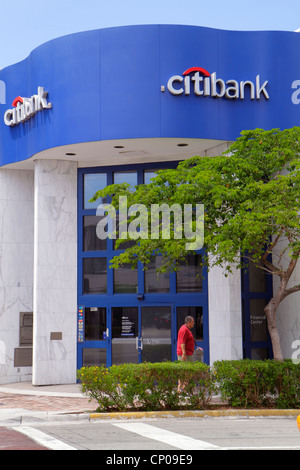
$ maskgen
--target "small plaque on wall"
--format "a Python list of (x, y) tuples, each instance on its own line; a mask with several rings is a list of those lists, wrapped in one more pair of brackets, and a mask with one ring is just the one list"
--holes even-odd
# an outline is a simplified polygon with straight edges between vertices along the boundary
[(50, 340), (62, 340), (62, 332), (51, 332), (50, 335)]
[(14, 351), (14, 367), (31, 367), (32, 365), (32, 347), (22, 347), (20, 348), (15, 348)]

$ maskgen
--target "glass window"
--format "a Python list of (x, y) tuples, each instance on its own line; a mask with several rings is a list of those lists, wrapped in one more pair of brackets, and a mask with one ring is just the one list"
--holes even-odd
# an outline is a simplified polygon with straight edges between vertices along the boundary
[(268, 331), (266, 315), (264, 310), (266, 303), (266, 299), (250, 299), (250, 325), (251, 341), (268, 341)]
[(98, 190), (104, 189), (107, 185), (107, 173), (88, 173), (84, 175), (84, 209), (93, 209), (97, 208), (100, 203), (105, 202), (103, 198), (91, 203), (89, 201), (94, 195)]
[[(128, 222), (126, 226), (125, 221), (121, 223), (120, 227), (119, 220), (119, 214), (117, 214), (116, 217), (116, 239), (113, 240), (113, 245), (114, 249), (123, 250), (124, 250), (135, 245), (137, 241), (128, 239), (128, 241), (125, 241), (121, 243), (117, 248), (116, 246), (116, 242), (120, 237), (121, 239), (121, 234), (122, 230), (124, 232), (128, 230)], [(127, 236), (129, 236), (128, 234), (127, 232)]]
[(134, 190), (134, 186), (138, 185), (137, 184), (137, 172), (114, 172), (114, 184), (117, 184), (126, 183), (130, 184), (130, 189)]
[(152, 182), (151, 179), (156, 177), (157, 176), (156, 171), (157, 170), (145, 170), (144, 173), (144, 184), (150, 184)]
[(171, 308), (166, 306), (157, 306), (153, 307), (142, 307), (142, 338), (143, 342), (142, 357), (142, 362), (158, 362), (171, 361), (172, 357), (171, 330)]
[(82, 362), (83, 367), (102, 366), (106, 366), (106, 348), (84, 348), (83, 351), (83, 364)]
[(156, 256), (153, 261), (147, 264), (145, 272), (145, 293), (165, 293), (169, 292), (169, 273), (162, 273), (156, 272), (156, 269), (161, 266), (162, 262), (162, 256)]
[(112, 339), (119, 338), (134, 337), (138, 335), (138, 307), (112, 307)]
[(138, 335), (138, 307), (114, 307), (112, 310), (112, 364), (135, 363), (139, 363), (139, 355), (136, 343), (136, 339)]
[(91, 251), (106, 250), (107, 246), (106, 239), (103, 240), (98, 237), (96, 232), (96, 228), (99, 221), (102, 217), (89, 215), (83, 217), (83, 251)]
[(176, 275), (177, 283), (177, 292), (202, 292), (203, 287), (202, 282), (202, 259), (201, 255), (198, 254), (194, 255), (187, 255), (186, 261), (182, 263), (181, 268), (177, 271)]
[(104, 334), (106, 331), (106, 308), (94, 307), (85, 308), (85, 319), (84, 323), (85, 329), (85, 341), (96, 341), (104, 339)]
[(187, 316), (191, 316), (195, 319), (195, 324), (191, 331), (192, 331), (194, 338), (198, 341), (204, 340), (203, 339), (203, 307), (199, 306), (193, 307), (189, 306), (191, 307), (177, 307), (177, 332), (181, 326), (185, 323), (185, 317)]
[(107, 289), (107, 262), (106, 258), (83, 258), (83, 294), (87, 294), (106, 293)]
[(249, 291), (253, 293), (254, 292), (265, 292), (266, 290), (266, 273), (261, 269), (255, 266), (253, 262), (249, 261)]
[(251, 359), (254, 360), (265, 360), (269, 358), (269, 350), (266, 348), (252, 348), (251, 351)]
[(138, 273), (137, 269), (132, 269), (130, 263), (122, 266), (117, 269), (114, 269), (114, 293), (138, 293)]

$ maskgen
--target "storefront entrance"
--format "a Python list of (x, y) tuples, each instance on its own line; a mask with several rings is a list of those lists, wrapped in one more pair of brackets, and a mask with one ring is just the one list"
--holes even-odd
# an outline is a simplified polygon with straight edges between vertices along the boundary
[[(194, 335), (197, 345), (204, 346), (203, 335), (203, 307), (183, 307), (171, 305), (149, 305), (147, 306), (121, 307), (88, 307), (80, 306), (78, 310), (78, 367), (100, 365), (110, 366), (125, 363), (158, 362), (176, 360), (176, 346), (178, 329), (184, 321), (185, 316), (191, 314), (195, 319)], [(197, 351), (195, 359), (203, 361), (203, 355)]]
[(171, 325), (171, 306), (150, 306), (148, 307), (120, 307), (112, 308), (112, 363), (117, 364), (129, 362), (133, 363), (148, 362), (158, 362), (172, 360)]

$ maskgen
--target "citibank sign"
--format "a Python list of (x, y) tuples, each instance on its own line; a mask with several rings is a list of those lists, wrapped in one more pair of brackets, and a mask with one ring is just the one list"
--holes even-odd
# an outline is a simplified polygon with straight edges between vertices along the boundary
[(31, 98), (24, 98), (19, 96), (15, 98), (12, 104), (13, 108), (6, 111), (4, 115), (4, 123), (8, 126), (14, 126), (22, 122), (24, 122), (33, 116), (38, 112), (44, 109), (48, 109), (52, 108), (52, 104), (47, 102), (47, 98), (48, 92), (42, 87), (38, 87), (38, 91), (36, 95), (31, 96)]
[[(226, 81), (221, 78), (217, 77), (216, 72), (210, 73), (202, 67), (192, 67), (184, 71), (182, 75), (175, 75), (169, 78), (167, 84), (167, 88), (170, 93), (174, 95), (189, 95), (192, 93), (198, 96), (219, 98), (236, 99), (244, 100), (245, 96), (249, 96), (251, 100), (260, 100), (263, 95), (268, 101), (269, 97), (269, 94), (267, 90), (268, 81), (261, 82), (260, 75), (256, 75), (255, 81), (247, 80), (243, 81), (239, 81), (232, 79)], [(165, 86), (161, 86), (161, 91), (165, 92)]]

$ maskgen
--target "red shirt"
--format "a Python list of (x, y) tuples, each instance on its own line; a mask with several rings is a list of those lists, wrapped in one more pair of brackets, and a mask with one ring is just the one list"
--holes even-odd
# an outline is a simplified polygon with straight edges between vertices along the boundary
[(195, 345), (194, 344), (194, 339), (193, 335), (188, 327), (184, 324), (185, 325), (182, 325), (178, 332), (177, 349), (177, 355), (183, 356), (182, 355), (182, 351), (181, 344), (185, 344), (186, 354), (187, 355), (193, 355)]

